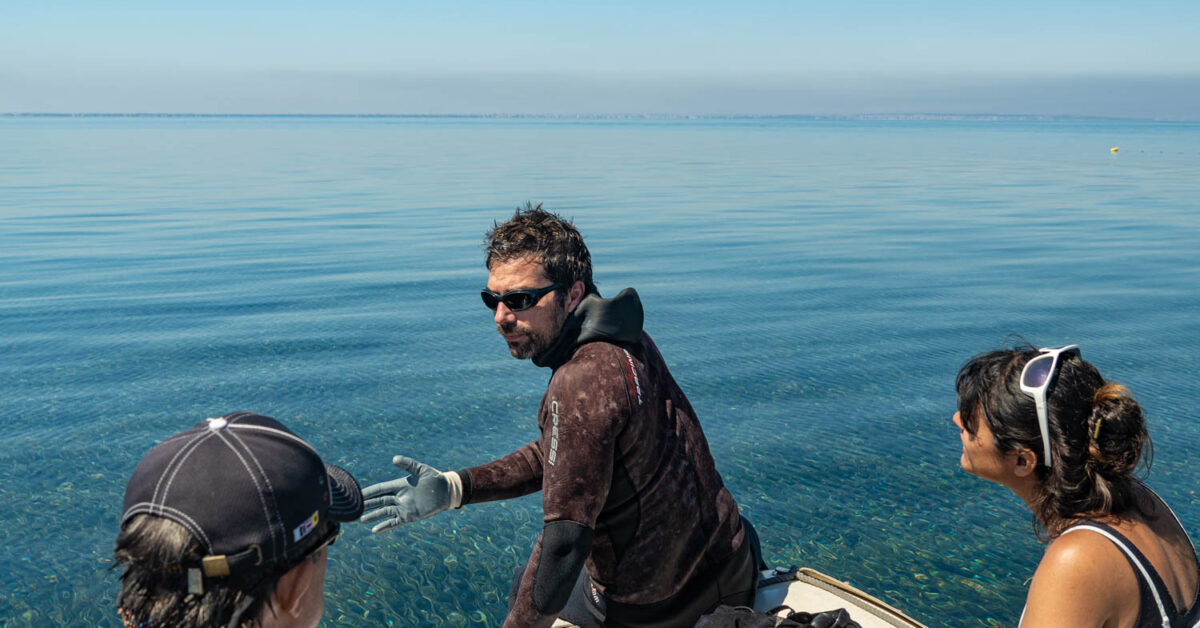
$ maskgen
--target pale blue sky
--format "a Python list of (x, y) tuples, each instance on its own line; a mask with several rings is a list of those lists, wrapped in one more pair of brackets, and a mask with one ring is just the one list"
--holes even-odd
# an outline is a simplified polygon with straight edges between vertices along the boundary
[(811, 114), (921, 112), (1100, 115), (1200, 119), (1200, 1), (1179, 0), (1148, 2), (1029, 2), (1025, 1), (817, 2), (813, 1), (721, 2), (331, 2), (289, 1), (177, 3), (136, 1), (76, 2), (0, 0), (0, 112), (416, 113), (690, 113)]

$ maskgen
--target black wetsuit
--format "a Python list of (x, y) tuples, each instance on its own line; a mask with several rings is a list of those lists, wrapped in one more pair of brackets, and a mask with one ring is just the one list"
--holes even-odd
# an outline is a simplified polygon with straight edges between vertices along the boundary
[[(542, 491), (545, 524), (522, 575), (504, 626), (549, 626), (574, 592), (588, 594), (607, 617), (604, 626), (688, 626), (719, 601), (746, 604), (752, 600), (757, 571), (735, 502), (717, 472), (698, 420), (650, 337), (642, 331), (642, 307), (635, 291), (628, 289), (609, 300), (588, 294), (568, 321), (556, 343), (534, 362), (554, 369), (538, 413), (539, 439), (496, 461), (460, 472), (464, 486), (463, 504), (502, 499)], [(586, 564), (586, 578), (577, 578)]]

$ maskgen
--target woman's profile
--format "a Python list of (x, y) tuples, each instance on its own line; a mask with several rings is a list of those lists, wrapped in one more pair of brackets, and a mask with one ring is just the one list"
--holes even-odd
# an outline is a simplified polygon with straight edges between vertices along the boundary
[(953, 416), (962, 440), (961, 466), (969, 473), (1009, 488), (1026, 503), (1035, 516), (1040, 535), (1049, 542), (1031, 582), (1021, 627), (1066, 626), (1120, 628), (1150, 626), (1200, 626), (1200, 566), (1194, 546), (1169, 506), (1134, 474), (1152, 449), (1141, 407), (1125, 387), (1105, 380), (1094, 366), (1083, 360), (1077, 347), (1070, 345), (1056, 349), (1021, 348), (988, 352), (972, 357), (957, 375), (958, 412)]

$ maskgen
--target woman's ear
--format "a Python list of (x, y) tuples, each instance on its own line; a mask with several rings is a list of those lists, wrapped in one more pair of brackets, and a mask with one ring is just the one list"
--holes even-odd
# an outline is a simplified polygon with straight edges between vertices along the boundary
[(1033, 451), (1027, 448), (1023, 448), (1012, 452), (1011, 459), (1013, 473), (1018, 477), (1026, 477), (1032, 474), (1038, 464), (1037, 458)]

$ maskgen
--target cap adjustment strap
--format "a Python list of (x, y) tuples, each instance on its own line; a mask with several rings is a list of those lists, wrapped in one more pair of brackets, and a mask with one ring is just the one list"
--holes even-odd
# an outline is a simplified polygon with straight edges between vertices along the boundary
[(215, 556), (206, 556), (201, 561), (204, 574), (209, 577), (224, 577), (230, 575), (230, 570), (228, 562), (225, 555), (219, 555)]
[(235, 570), (239, 572), (248, 567), (260, 566), (265, 562), (260, 544), (254, 544), (245, 550), (233, 555), (217, 555), (204, 557), (201, 562), (205, 575), (211, 577), (227, 577)]

